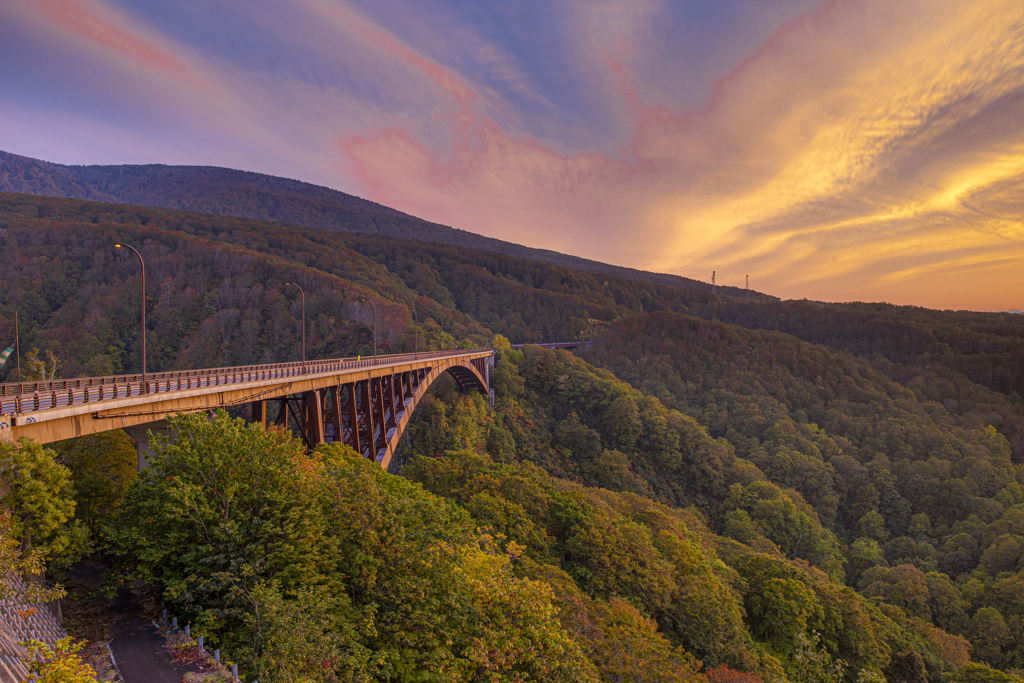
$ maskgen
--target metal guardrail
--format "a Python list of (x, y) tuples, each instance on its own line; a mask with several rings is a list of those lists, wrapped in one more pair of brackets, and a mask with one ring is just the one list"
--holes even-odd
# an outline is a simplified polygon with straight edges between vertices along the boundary
[(398, 364), (402, 362), (459, 356), (476, 353), (484, 349), (399, 354), (364, 358), (350, 358), (177, 371), (147, 374), (144, 382), (141, 374), (55, 380), (51, 381), (0, 384), (0, 415), (23, 414), (82, 404), (133, 397), (142, 397), (203, 388), (241, 384)]

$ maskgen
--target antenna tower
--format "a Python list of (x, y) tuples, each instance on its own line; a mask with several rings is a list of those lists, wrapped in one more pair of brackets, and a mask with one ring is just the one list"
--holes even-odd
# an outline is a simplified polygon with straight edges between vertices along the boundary
[(749, 278), (749, 275), (746, 275), (746, 303), (749, 303), (750, 301)]
[(717, 294), (716, 277), (716, 271), (713, 271), (712, 278), (712, 288), (713, 294)]

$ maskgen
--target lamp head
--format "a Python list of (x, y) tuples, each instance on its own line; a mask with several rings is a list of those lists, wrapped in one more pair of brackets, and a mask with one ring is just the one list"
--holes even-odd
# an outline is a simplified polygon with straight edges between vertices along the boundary
[(120, 243), (115, 243), (114, 246), (116, 248), (121, 248), (123, 245)]

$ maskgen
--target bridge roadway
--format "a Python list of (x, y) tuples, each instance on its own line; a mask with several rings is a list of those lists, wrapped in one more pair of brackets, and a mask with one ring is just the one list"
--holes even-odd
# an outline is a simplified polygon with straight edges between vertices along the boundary
[(445, 371), (455, 378), (463, 390), (476, 389), (491, 397), (489, 379), (495, 351), (483, 349), (353, 358), (156, 373), (136, 375), (0, 384), (0, 439), (12, 441), (25, 437), (44, 443), (116, 429), (125, 429), (138, 444), (140, 469), (149, 454), (148, 433), (168, 433), (165, 418), (172, 414), (208, 411), (235, 406), (250, 405), (251, 420), (288, 429), (294, 426), (308, 448), (340, 440), (386, 469), (412, 412), (430, 385)]
[(560, 349), (569, 351), (573, 351), (581, 347), (585, 349), (590, 348), (592, 341), (571, 341), (569, 342), (548, 342), (525, 344), (512, 344), (510, 345), (513, 350), (520, 350), (527, 346), (536, 346), (549, 349)]

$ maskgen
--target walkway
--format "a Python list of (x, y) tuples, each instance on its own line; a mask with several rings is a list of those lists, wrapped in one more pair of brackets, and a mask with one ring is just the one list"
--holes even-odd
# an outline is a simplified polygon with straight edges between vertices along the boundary
[(117, 666), (125, 683), (180, 683), (186, 672), (199, 670), (198, 665), (189, 665), (174, 663), (164, 646), (164, 640), (153, 622), (139, 617), (124, 615), (112, 627), (112, 638), (110, 646), (116, 660)]

